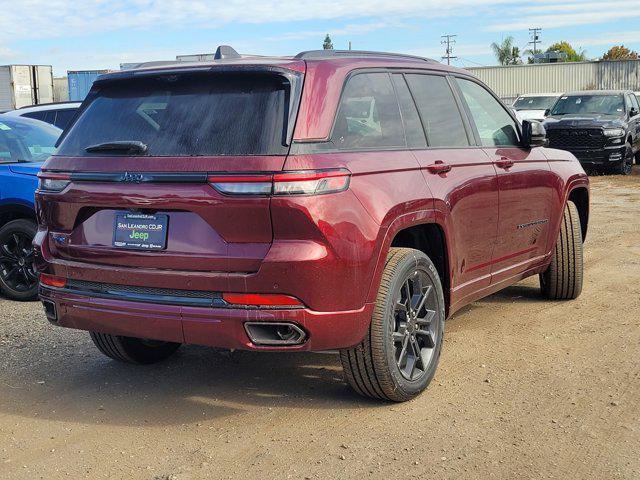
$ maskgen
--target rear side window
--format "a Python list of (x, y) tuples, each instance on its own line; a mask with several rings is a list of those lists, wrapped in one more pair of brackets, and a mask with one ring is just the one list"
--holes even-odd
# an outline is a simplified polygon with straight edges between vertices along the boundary
[(85, 149), (90, 146), (126, 141), (138, 141), (147, 145), (148, 155), (155, 156), (273, 155), (286, 154), (286, 142), (288, 86), (283, 77), (275, 75), (237, 74), (177, 74), (153, 77), (115, 80), (98, 87), (90, 93), (91, 99), (60, 145), (57, 155), (68, 156), (104, 155), (104, 152), (88, 153)]
[(61, 129), (65, 129), (73, 117), (76, 111), (75, 109), (63, 109), (56, 111), (56, 117), (55, 115), (54, 125)]
[(428, 144), (433, 147), (460, 147), (469, 146), (469, 142), (461, 115), (451, 89), (445, 77), (434, 75), (410, 74), (406, 77), (417, 104), (427, 135)]
[(343, 149), (361, 149), (387, 147), (404, 147), (405, 143), (401, 117), (397, 100), (389, 75), (385, 73), (367, 73), (354, 75), (348, 81), (342, 96), (335, 123), (332, 140), (337, 147)]
[(392, 76), (399, 103), (406, 136), (407, 146), (413, 148), (423, 148), (427, 146), (425, 135), (416, 107), (405, 80), (402, 74), (395, 74)]
[(22, 116), (46, 122), (52, 124), (55, 116), (55, 112), (50, 110), (40, 111), (26, 113)]
[(483, 87), (476, 83), (468, 80), (457, 78), (456, 80), (462, 92), (465, 101), (468, 107), (481, 139), (482, 145), (487, 147), (498, 146), (519, 146), (519, 141), (518, 132), (515, 121), (507, 112), (500, 102)]

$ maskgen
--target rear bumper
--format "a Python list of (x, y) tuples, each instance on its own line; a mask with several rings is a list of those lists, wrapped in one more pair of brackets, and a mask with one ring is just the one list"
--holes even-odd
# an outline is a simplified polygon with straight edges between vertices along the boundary
[[(39, 295), (43, 301), (55, 304), (56, 319), (50, 321), (55, 325), (71, 328), (124, 336), (202, 345), (223, 348), (268, 351), (311, 351), (332, 350), (354, 346), (363, 339), (369, 326), (373, 305), (367, 304), (359, 310), (331, 312), (316, 312), (305, 308), (293, 309), (255, 309), (194, 307), (108, 299), (81, 295), (41, 286)], [(303, 329), (307, 335), (305, 342), (299, 345), (283, 346), (258, 346), (251, 342), (244, 328), (244, 322), (291, 322)]]

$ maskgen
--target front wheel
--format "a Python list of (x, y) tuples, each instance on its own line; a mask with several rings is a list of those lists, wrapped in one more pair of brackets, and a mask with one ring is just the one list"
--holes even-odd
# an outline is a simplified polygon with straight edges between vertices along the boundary
[(173, 355), (181, 345), (180, 343), (150, 340), (106, 334), (94, 332), (90, 332), (91, 338), (98, 349), (105, 355), (115, 360), (127, 363), (138, 364), (150, 364), (159, 362)]
[(616, 168), (616, 173), (626, 176), (627, 175), (631, 175), (634, 161), (634, 154), (631, 145), (627, 143), (625, 152), (625, 156), (623, 160), (619, 164)]
[(38, 289), (38, 276), (33, 265), (34, 257), (32, 242), (37, 230), (37, 226), (33, 221), (25, 219), (18, 219), (6, 223), (0, 230), (0, 290), (10, 299), (24, 301), (37, 299)]
[(407, 401), (421, 393), (429, 384), (434, 376), (439, 359), (443, 340), (445, 313), (442, 285), (437, 271), (431, 260), (422, 251), (406, 248), (391, 248), (387, 258), (369, 330), (364, 340), (355, 347), (340, 351), (340, 357), (347, 382), (355, 391), (364, 396), (391, 401)]

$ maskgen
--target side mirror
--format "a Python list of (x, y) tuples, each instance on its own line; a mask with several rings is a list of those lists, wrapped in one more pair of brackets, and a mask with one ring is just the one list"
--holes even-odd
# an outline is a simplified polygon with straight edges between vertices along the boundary
[(547, 117), (550, 113), (551, 110), (550, 109), (546, 109), (544, 112), (544, 116)]
[(630, 113), (629, 111), (629, 116), (632, 117), (633, 117), (637, 116), (639, 112), (634, 108), (631, 108)]
[(526, 148), (542, 147), (547, 145), (546, 131), (542, 123), (535, 121), (525, 120), (522, 122), (523, 142), (523, 146)]

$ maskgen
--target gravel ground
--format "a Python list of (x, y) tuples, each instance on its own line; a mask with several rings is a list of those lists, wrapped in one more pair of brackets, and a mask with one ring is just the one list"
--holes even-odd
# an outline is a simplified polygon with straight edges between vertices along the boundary
[(430, 388), (416, 400), (400, 405), (380, 404), (357, 397), (345, 386), (336, 356), (323, 354), (230, 354), (190, 345), (164, 364), (141, 367), (121, 365), (100, 355), (84, 332), (55, 328), (47, 323), (38, 303), (17, 303), (0, 299), (0, 479), (114, 478), (133, 479), (263, 478), (489, 478), (640, 479), (640, 176), (627, 177), (597, 177), (592, 179), (592, 217), (586, 248), (586, 279), (582, 297), (572, 302), (542, 301), (536, 279), (530, 279), (463, 309), (448, 321), (444, 349), (439, 369)]

